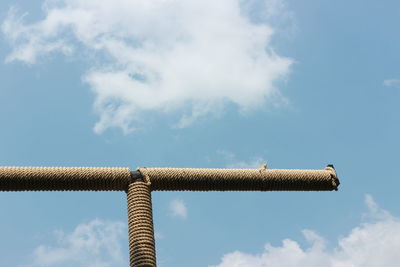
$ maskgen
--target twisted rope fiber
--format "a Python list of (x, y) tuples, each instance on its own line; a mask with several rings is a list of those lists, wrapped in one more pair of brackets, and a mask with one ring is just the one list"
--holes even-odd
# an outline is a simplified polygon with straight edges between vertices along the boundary
[(286, 170), (252, 169), (189, 169), (167, 168), (143, 168), (139, 169), (143, 180), (133, 177), (128, 168), (48, 167), (0, 167), (0, 191), (57, 190), (118, 190), (127, 192), (130, 248), (130, 259), (132, 267), (143, 266), (149, 267), (156, 266), (156, 259), (151, 200), (151, 190), (189, 190), (198, 191), (217, 190), (221, 191), (232, 190), (256, 190), (260, 191), (275, 190), (337, 190), (339, 181), (333, 168), (328, 167), (323, 170)]
[(83, 167), (0, 167), (0, 191), (56, 191), (67, 191), (71, 190), (78, 191), (82, 190), (103, 191), (126, 191), (130, 180), (130, 170), (127, 168), (105, 168)]
[(323, 170), (291, 170), (269, 169), (201, 169), (179, 168), (140, 168), (139, 170), (146, 179), (151, 181), (151, 190), (181, 190), (204, 191), (234, 191), (238, 190), (261, 191), (320, 191), (337, 190), (339, 183), (335, 170), (330, 167), (328, 167)]
[(156, 267), (156, 262), (155, 245), (152, 214), (151, 192), (148, 182), (137, 181), (130, 183), (127, 192), (128, 204), (128, 224), (129, 232), (130, 254), (130, 266), (135, 267), (143, 266), (144, 267)]

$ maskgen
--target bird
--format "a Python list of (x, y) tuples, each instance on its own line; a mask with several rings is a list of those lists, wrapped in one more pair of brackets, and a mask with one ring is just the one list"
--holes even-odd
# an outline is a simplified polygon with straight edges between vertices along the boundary
[(259, 170), (260, 168), (260, 171), (266, 170), (267, 168), (267, 163), (265, 162), (260, 166)]

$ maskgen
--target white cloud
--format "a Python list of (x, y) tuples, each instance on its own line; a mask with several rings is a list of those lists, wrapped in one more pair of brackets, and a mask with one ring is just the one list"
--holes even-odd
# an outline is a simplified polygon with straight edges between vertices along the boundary
[(231, 168), (246, 169), (256, 169), (260, 168), (264, 163), (265, 165), (265, 160), (264, 160), (260, 157), (256, 157), (248, 161), (235, 161), (227, 165), (227, 168)]
[(183, 200), (179, 199), (175, 199), (170, 202), (170, 209), (171, 215), (175, 217), (179, 217), (183, 219), (186, 219), (187, 217), (187, 208)]
[(262, 165), (266, 163), (266, 161), (261, 157), (254, 157), (251, 159), (247, 161), (241, 160), (237, 160), (235, 153), (229, 151), (223, 150), (218, 150), (217, 153), (218, 155), (222, 156), (227, 163), (226, 168), (231, 168), (236, 169), (234, 168), (243, 169), (257, 169), (261, 167)]
[(252, 21), (257, 22), (267, 23), (275, 28), (276, 28), (278, 34), (282, 36), (291, 37), (297, 30), (297, 25), (293, 11), (289, 9), (285, 0), (266, 0), (262, 1), (256, 0), (246, 0), (241, 2), (242, 8), (247, 14), (251, 19)]
[(400, 88), (400, 79), (387, 79), (385, 80), (384, 80), (383, 84), (388, 87), (393, 87)]
[(55, 234), (57, 241), (55, 246), (42, 245), (38, 246), (33, 252), (32, 257), (32, 263), (26, 266), (33, 267), (54, 266), (99, 267), (109, 267), (114, 266), (118, 267), (127, 266), (125, 258), (125, 253), (122, 252), (121, 243), (122, 240), (126, 241), (127, 232), (126, 225), (121, 222), (108, 222), (96, 219), (87, 223), (78, 225), (72, 233), (65, 233), (62, 231), (57, 231)]
[(84, 81), (89, 84), (96, 97), (94, 107), (100, 118), (94, 128), (98, 134), (111, 127), (120, 127), (126, 134), (145, 124), (148, 115), (162, 113), (180, 117), (175, 126), (185, 127), (198, 118), (217, 113), (228, 104), (233, 104), (242, 112), (255, 110), (282, 98), (276, 84), (287, 77), (292, 60), (278, 55), (270, 44), (275, 30), (268, 19), (254, 21), (247, 3), (265, 10), (264, 17), (273, 19), (285, 14), (283, 0), (260, 0), (247, 2), (239, 0), (196, 0), (192, 1), (180, 0), (89, 0), (85, 1), (71, 0), (46, 0), (43, 6), (45, 18), (34, 23), (25, 23), (24, 16), (18, 16), (15, 9), (11, 9), (2, 25), (2, 31), (13, 47), (6, 61), (22, 61), (32, 65), (50, 53), (58, 52), (83, 58), (90, 58), (91, 67), (83, 77)]
[[(328, 248), (326, 240), (312, 230), (303, 230), (302, 232), (309, 246), (303, 247), (297, 242), (291, 239), (284, 239), (281, 246), (273, 246), (268, 243), (260, 254), (252, 254), (236, 251), (223, 256), (220, 264), (213, 267), (301, 267), (305, 266), (314, 267), (374, 267), (378, 266), (397, 267), (400, 260), (400, 255), (398, 251), (400, 247), (400, 220), (387, 211), (382, 209), (376, 204), (371, 196), (366, 195), (365, 201), (369, 211), (368, 216), (368, 222), (363, 222), (351, 230), (349, 234), (338, 238), (337, 243), (333, 249)], [(87, 223), (78, 225), (70, 234), (59, 230), (55, 234), (57, 240), (55, 245), (40, 245), (33, 251), (31, 264), (25, 265), (30, 267), (59, 266), (95, 267), (128, 266), (125, 257), (127, 253), (121, 252), (122, 242), (127, 242), (127, 232), (126, 225), (121, 222), (107, 222), (97, 219)], [(183, 200), (175, 200), (170, 203), (171, 213), (183, 218), (187, 218), (187, 210)]]
[(373, 219), (374, 220), (378, 219), (383, 220), (395, 220), (395, 218), (387, 211), (379, 207), (372, 197), (371, 195), (367, 194), (365, 197), (365, 204), (366, 204), (368, 208), (368, 212), (365, 214), (364, 215), (365, 218)]
[(400, 248), (400, 221), (386, 211), (380, 209), (371, 196), (366, 195), (366, 203), (370, 211), (369, 215), (373, 221), (362, 223), (353, 229), (347, 236), (339, 238), (336, 248), (332, 250), (326, 247), (326, 242), (321, 236), (310, 230), (304, 230), (303, 234), (310, 245), (306, 248), (302, 248), (297, 242), (290, 239), (284, 239), (281, 246), (273, 246), (269, 244), (266, 245), (263, 252), (259, 254), (249, 254), (238, 251), (224, 255), (220, 264), (213, 267), (301, 267), (305, 266), (312, 267), (374, 267), (378, 266), (397, 267), (400, 261), (400, 255), (398, 252)]

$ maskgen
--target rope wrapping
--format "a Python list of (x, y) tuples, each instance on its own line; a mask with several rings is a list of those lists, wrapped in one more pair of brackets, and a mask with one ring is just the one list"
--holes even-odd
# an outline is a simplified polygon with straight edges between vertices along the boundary
[(79, 167), (0, 167), (0, 191), (61, 191), (68, 190), (111, 191), (127, 191), (129, 240), (130, 245), (130, 267), (156, 267), (155, 245), (152, 212), (151, 191), (160, 190), (224, 191), (273, 191), (316, 191), (337, 190), (339, 183), (336, 172), (332, 167), (328, 167), (323, 170), (283, 170), (262, 168), (258, 169), (199, 169), (177, 168), (140, 168), (137, 172), (132, 172), (127, 168), (101, 168)]
[(0, 190), (3, 191), (81, 191), (126, 191), (130, 180), (130, 170), (127, 168), (107, 168), (85, 167), (0, 167)]
[(179, 168), (140, 168), (139, 170), (146, 179), (151, 182), (151, 188), (153, 191), (160, 190), (171, 190), (212, 191), (284, 191), (324, 191), (337, 190), (339, 183), (335, 170), (331, 167), (328, 167), (323, 170), (291, 170), (269, 169), (201, 169)]
[(156, 261), (154, 233), (152, 214), (151, 192), (148, 183), (141, 181), (137, 181), (130, 183), (127, 192), (128, 206), (128, 222), (130, 250), (130, 267), (137, 267), (142, 266), (145, 267), (156, 267)]
[[(139, 168), (140, 172), (144, 181), (153, 191), (160, 190), (225, 191), (234, 191), (243, 190), (258, 191), (285, 190), (292, 191), (297, 190), (302, 191), (337, 190), (339, 183), (335, 170), (331, 166), (321, 170), (291, 170), (269, 169), (200, 169), (178, 168)], [(29, 191), (80, 190), (107, 191), (111, 190), (126, 191), (132, 180), (131, 173), (128, 168), (105, 168), (83, 167), (0, 167), (0, 191)]]

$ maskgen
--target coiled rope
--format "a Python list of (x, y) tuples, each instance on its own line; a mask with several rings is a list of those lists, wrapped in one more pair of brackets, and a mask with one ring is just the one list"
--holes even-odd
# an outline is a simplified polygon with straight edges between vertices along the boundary
[(156, 266), (156, 262), (155, 245), (152, 214), (151, 193), (148, 183), (140, 181), (135, 181), (129, 185), (127, 194), (128, 204), (128, 226), (129, 232), (130, 254), (130, 267), (142, 266), (151, 267)]
[(202, 169), (168, 168), (140, 168), (139, 170), (147, 180), (151, 181), (151, 188), (153, 191), (158, 190), (180, 190), (203, 191), (275, 191), (314, 191), (337, 190), (339, 183), (335, 170), (331, 167), (328, 167), (323, 170), (291, 170), (269, 169)]
[(130, 180), (130, 170), (127, 168), (106, 168), (84, 167), (0, 167), (0, 191), (70, 191), (68, 190), (78, 191), (126, 191)]
[(323, 190), (337, 190), (339, 183), (336, 172), (332, 167), (329, 166), (323, 170), (283, 170), (262, 168), (258, 169), (198, 169), (176, 168), (141, 168), (137, 171), (131, 171), (127, 168), (101, 168), (79, 167), (0, 167), (0, 191), (40, 191), (69, 190), (110, 191), (126, 191), (128, 204), (128, 222), (130, 249), (130, 267), (156, 267), (156, 260), (151, 198), (151, 191), (158, 190), (185, 190), (200, 191), (255, 190), (259, 191), (282, 190), (318, 191)]

